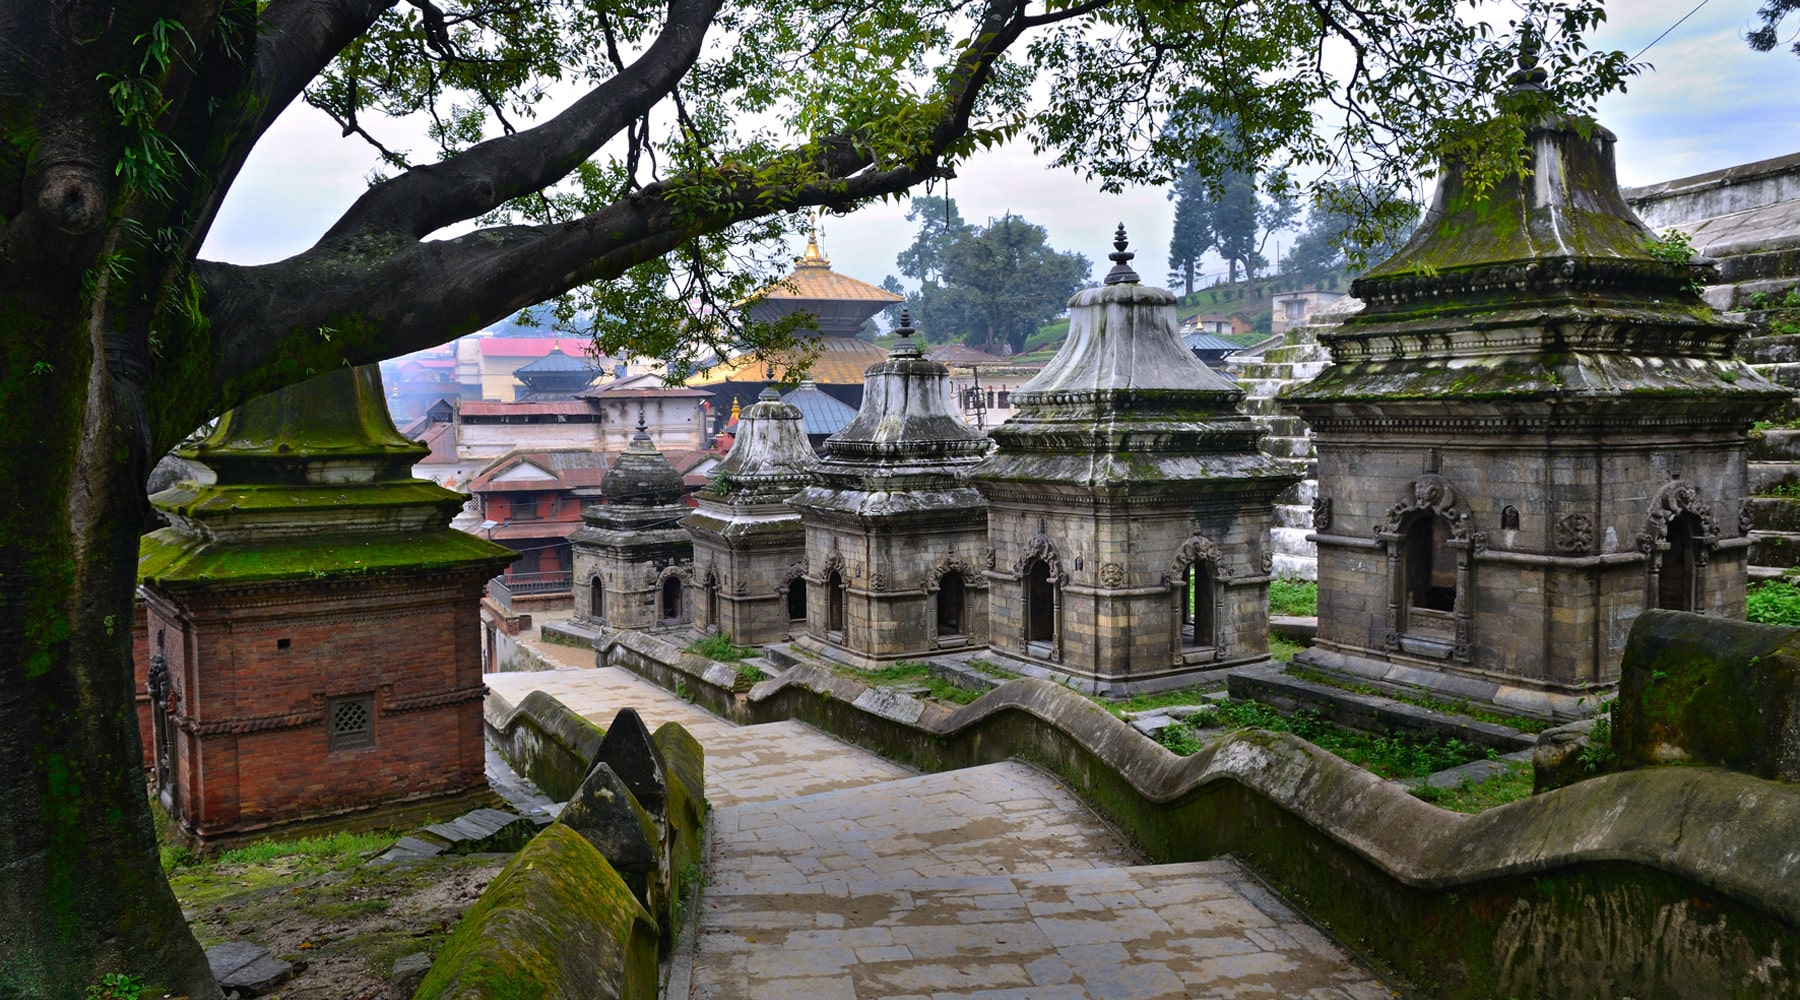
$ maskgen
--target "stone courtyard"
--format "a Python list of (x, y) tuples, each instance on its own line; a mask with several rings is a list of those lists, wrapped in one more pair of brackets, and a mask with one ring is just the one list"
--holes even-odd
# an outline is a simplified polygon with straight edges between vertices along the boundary
[(624, 670), (583, 668), (592, 654), (562, 646), (536, 647), (561, 670), (490, 675), (491, 689), (514, 704), (539, 689), (602, 725), (621, 707), (635, 706), (652, 729), (672, 720), (692, 731), (705, 749), (711, 837), (696, 934), (678, 947), (665, 997), (725, 1000), (737, 998), (1066, 1000), (1110, 998), (1266, 997), (1359, 1000), (1397, 996), (1377, 976), (1229, 857), (1188, 864), (1147, 865), (1056, 779), (1024, 763), (1010, 762), (922, 775), (794, 721), (737, 727)]

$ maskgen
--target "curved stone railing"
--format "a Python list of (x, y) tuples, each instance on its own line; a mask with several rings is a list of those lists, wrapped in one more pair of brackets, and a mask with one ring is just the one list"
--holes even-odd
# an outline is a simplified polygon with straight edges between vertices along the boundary
[(606, 732), (541, 690), (527, 694), (516, 708), (499, 695), (490, 691), (483, 706), (486, 735), (513, 769), (533, 782), (554, 801), (567, 801), (586, 775)]
[(730, 690), (736, 671), (639, 633), (624, 633), (599, 644), (602, 662), (631, 670), (744, 724), (796, 718), (930, 771), (1022, 758), (1054, 771), (1156, 862), (1196, 860), (1231, 852), (1278, 886), (1350, 945), (1435, 995), (1447, 998), (1645, 996), (1683, 999), (1800, 997), (1800, 788), (1711, 768), (1659, 768), (1605, 776), (1470, 816), (1440, 810), (1398, 787), (1290, 735), (1248, 731), (1220, 739), (1189, 758), (1174, 755), (1082, 697), (1044, 680), (1015, 680), (958, 709), (925, 703), (805, 663), (758, 684), (741, 700)]

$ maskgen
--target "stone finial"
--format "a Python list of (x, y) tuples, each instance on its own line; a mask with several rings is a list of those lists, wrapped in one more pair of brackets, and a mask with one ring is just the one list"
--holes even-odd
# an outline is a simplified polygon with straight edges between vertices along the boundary
[(1518, 59), (1519, 69), (1508, 77), (1510, 89), (1515, 94), (1544, 92), (1549, 72), (1539, 66), (1540, 38), (1529, 21), (1523, 29)]
[(1116, 230), (1113, 242), (1116, 251), (1107, 256), (1115, 265), (1104, 279), (1104, 284), (1109, 285), (1124, 283), (1136, 283), (1140, 281), (1139, 275), (1130, 267), (1128, 262), (1135, 258), (1135, 254), (1127, 250), (1128, 240), (1122, 221)]
[(644, 405), (640, 402), (636, 431), (634, 437), (641, 437), (648, 440), (647, 425)]
[(909, 309), (903, 308), (900, 317), (899, 322), (893, 332), (899, 339), (890, 351), (890, 356), (918, 356), (922, 353), (916, 343), (912, 338), (917, 331), (912, 327)]

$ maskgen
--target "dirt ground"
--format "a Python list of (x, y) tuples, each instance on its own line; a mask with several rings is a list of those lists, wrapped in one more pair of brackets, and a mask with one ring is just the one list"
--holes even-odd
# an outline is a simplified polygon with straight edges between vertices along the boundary
[(508, 861), (511, 855), (475, 855), (385, 866), (367, 865), (362, 854), (373, 856), (373, 848), (344, 855), (307, 855), (280, 857), (258, 863), (213, 862), (175, 869), (170, 880), (203, 947), (229, 940), (246, 940), (266, 947), (304, 971), (271, 995), (286, 1000), (385, 1000), (390, 995), (388, 974), (395, 959), (418, 952), (436, 953), (457, 920)]

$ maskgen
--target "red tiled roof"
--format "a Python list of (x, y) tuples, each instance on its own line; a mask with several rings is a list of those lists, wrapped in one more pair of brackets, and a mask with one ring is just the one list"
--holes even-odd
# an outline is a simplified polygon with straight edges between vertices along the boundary
[(441, 422), (430, 425), (421, 436), (415, 439), (431, 448), (430, 453), (416, 464), (455, 464), (458, 460), (454, 430), (454, 424), (449, 422)]
[[(534, 452), (512, 452), (492, 462), (468, 483), (468, 491), (482, 493), (554, 491), (599, 488), (615, 453), (578, 450), (559, 450)], [(678, 473), (687, 473), (714, 455), (705, 451), (664, 452)], [(555, 478), (495, 482), (496, 477), (526, 462), (550, 472)]]
[(537, 358), (547, 356), (553, 347), (558, 347), (564, 354), (594, 360), (588, 352), (590, 342), (584, 339), (572, 337), (553, 338), (495, 337), (484, 337), (477, 341), (481, 355), (485, 357), (504, 357)]

